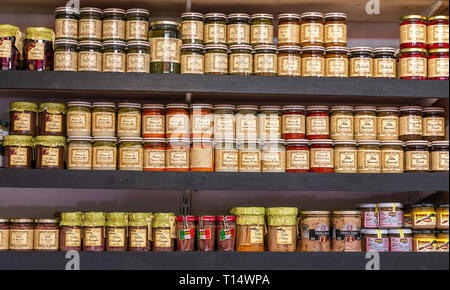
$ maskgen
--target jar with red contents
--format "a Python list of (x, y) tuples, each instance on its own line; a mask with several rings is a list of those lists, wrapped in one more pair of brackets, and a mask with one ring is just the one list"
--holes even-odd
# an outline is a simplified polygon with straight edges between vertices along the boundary
[(433, 49), (429, 50), (428, 65), (428, 79), (433, 80), (449, 80), (449, 48), (441, 48), (439, 49)]
[(165, 171), (166, 153), (166, 138), (144, 138), (144, 142), (143, 157), (144, 161), (143, 164), (143, 171)]
[(168, 104), (166, 107), (167, 111), (166, 112), (166, 138), (189, 138), (190, 134), (189, 129), (189, 106), (186, 104)]
[(399, 66), (400, 70), (400, 79), (406, 79), (427, 80), (427, 50), (422, 48), (408, 48), (406, 49), (401, 49), (400, 54)]
[(427, 36), (427, 19), (425, 16), (417, 15), (407, 15), (400, 18), (401, 21), (400, 26), (400, 49), (407, 48), (426, 48)]
[(193, 104), (189, 107), (191, 108), (190, 117), (190, 126), (191, 130), (190, 135), (191, 138), (213, 138), (213, 105), (207, 104)]
[(427, 27), (427, 49), (449, 48), (449, 16), (441, 15), (429, 17)]
[(306, 129), (305, 107), (300, 105), (286, 105), (282, 107), (282, 139), (288, 140), (291, 139), (305, 139)]
[(197, 216), (193, 216), (187, 215), (189, 216), (176, 216), (177, 242), (177, 251), (186, 252), (193, 252), (195, 249), (195, 242), (196, 222), (199, 218)]
[(334, 173), (334, 159), (333, 140), (329, 139), (316, 139), (311, 141), (310, 158), (310, 168), (311, 172), (322, 173)]
[(216, 229), (216, 216), (200, 216), (197, 222), (197, 247), (198, 251), (215, 251)]
[(236, 224), (236, 216), (219, 216), (216, 218), (218, 222), (217, 225), (217, 250), (220, 251), (227, 251), (227, 252), (236, 250), (235, 249)]
[(308, 106), (306, 110), (307, 110), (306, 123), (306, 135), (309, 140), (318, 139), (329, 139), (330, 134), (329, 125), (329, 106)]
[(165, 106), (161, 104), (144, 104), (142, 108), (143, 108), (142, 115), (142, 137), (147, 138), (165, 138)]
[(287, 146), (286, 147), (286, 172), (310, 172), (310, 157), (309, 140), (303, 139), (292, 139), (286, 141)]
[(22, 44), (21, 40), (22, 38), (22, 34), (17, 26), (10, 25), (6, 24), (4, 25), (0, 25), (0, 70), (20, 70), (20, 56), (22, 52)]

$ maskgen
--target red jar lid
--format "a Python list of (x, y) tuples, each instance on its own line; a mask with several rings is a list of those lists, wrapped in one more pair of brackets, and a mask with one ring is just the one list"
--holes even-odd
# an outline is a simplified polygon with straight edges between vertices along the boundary
[(193, 216), (190, 215), (186, 216), (176, 216), (176, 220), (179, 221), (187, 221), (189, 222), (194, 221), (194, 222), (198, 220), (198, 217), (197, 216)]
[(207, 222), (216, 221), (216, 217), (214, 216), (199, 216), (197, 220), (199, 221), (200, 220), (204, 221), (202, 222)]
[(220, 221), (224, 221), (225, 217), (227, 222), (232, 222), (236, 221), (236, 216), (217, 216), (217, 220)]

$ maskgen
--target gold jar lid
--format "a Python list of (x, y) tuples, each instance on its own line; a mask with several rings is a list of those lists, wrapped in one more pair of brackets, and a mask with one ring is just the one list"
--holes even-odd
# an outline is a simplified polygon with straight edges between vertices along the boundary
[(266, 211), (266, 215), (269, 216), (288, 216), (290, 215), (297, 216), (298, 212), (298, 208), (296, 207), (273, 207), (271, 208), (267, 208)]
[(429, 16), (428, 21), (439, 20), (449, 20), (449, 16), (445, 15), (438, 15), (434, 16), (430, 17)]
[(28, 102), (11, 102), (9, 106), (9, 112), (14, 111), (24, 111), (37, 112), (38, 110), (38, 106), (36, 103)]
[(407, 15), (400, 17), (400, 20), (404, 21), (405, 20), (409, 20), (416, 19), (425, 20), (426, 22), (427, 18), (425, 16), (419, 15)]
[(430, 53), (428, 54), (443, 53), (447, 53), (447, 54), (449, 53), (449, 49), (447, 48), (439, 48), (437, 49), (432, 49), (428, 51)]
[(407, 53), (416, 52), (423, 53), (427, 53), (427, 50), (423, 48), (404, 48), (406, 49), (402, 49), (401, 48), (400, 53)]
[(35, 144), (40, 146), (51, 147), (65, 147), (66, 143), (66, 138), (61, 136), (37, 136), (35, 139)]
[(33, 140), (32, 136), (20, 135), (8, 135), (4, 136), (3, 146), (24, 146), (33, 147)]

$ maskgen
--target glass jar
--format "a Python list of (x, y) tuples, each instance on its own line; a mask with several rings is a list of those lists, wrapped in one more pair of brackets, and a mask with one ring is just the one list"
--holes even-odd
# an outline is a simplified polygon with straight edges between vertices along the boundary
[(211, 138), (193, 138), (191, 147), (190, 152), (190, 171), (194, 171), (213, 172), (214, 170), (214, 146)]
[(434, 230), (437, 225), (437, 213), (434, 204), (430, 203), (423, 203), (417, 204), (412, 205), (412, 228), (416, 230)]
[(395, 107), (381, 107), (377, 109), (377, 139), (381, 141), (394, 141), (399, 139), (399, 109)]
[(379, 226), (379, 212), (377, 204), (361, 204), (356, 207), (361, 211), (362, 221), (362, 227), (365, 228), (378, 228)]
[(204, 74), (204, 65), (205, 59), (204, 54), (205, 50), (203, 45), (199, 44), (184, 44), (181, 48), (181, 74)]
[(66, 114), (67, 112), (66, 105), (61, 103), (42, 103), (39, 105), (38, 116), (38, 135), (43, 135), (62, 136), (62, 137), (66, 136)]
[(273, 19), (274, 19), (273, 15), (269, 14), (261, 13), (251, 15), (251, 43), (253, 47), (260, 45), (274, 45), (273, 36), (273, 24), (274, 26)]
[(412, 206), (410, 205), (405, 205), (404, 208), (404, 226), (402, 227), (410, 229), (412, 228), (412, 222), (413, 224), (412, 217)]
[(322, 173), (330, 173), (334, 172), (334, 160), (333, 141), (329, 139), (315, 139), (310, 141), (311, 146), (310, 153), (310, 168), (311, 172)]
[(300, 14), (285, 13), (279, 15), (278, 20), (278, 36), (277, 41), (279, 47), (284, 46), (300, 46)]
[(74, 72), (78, 71), (78, 41), (72, 40), (61, 39), (55, 41), (55, 47), (54, 60), (55, 62), (54, 67), (54, 71), (70, 71)]
[(216, 216), (200, 216), (197, 222), (197, 247), (198, 251), (205, 252), (210, 252), (215, 250), (216, 230)]
[(195, 252), (196, 230), (196, 222), (199, 218), (196, 216), (191, 216), (176, 216), (177, 240), (177, 251), (182, 252)]
[(10, 220), (9, 251), (33, 251), (34, 247), (33, 243), (34, 241), (34, 220), (26, 218), (16, 218)]
[(207, 104), (203, 104), (197, 103), (199, 104), (192, 104), (190, 107), (191, 110), (190, 115), (190, 138), (212, 138), (213, 136), (214, 117), (213, 116), (213, 105)]
[(397, 62), (395, 56), (396, 52), (396, 48), (386, 47), (380, 47), (374, 49), (373, 64), (374, 69), (373, 74), (373, 78), (378, 78), (395, 79), (397, 76)]
[(103, 10), (103, 16), (102, 27), (103, 25), (102, 32), (103, 30), (102, 37), (103, 41), (113, 40), (122, 41), (126, 41), (126, 14), (125, 10), (117, 8), (108, 8)]
[(168, 143), (166, 153), (166, 171), (189, 171), (190, 165), (190, 142), (189, 138), (168, 138), (167, 141)]
[(435, 245), (436, 252), (449, 252), (449, 231), (447, 230), (439, 230), (441, 231), (436, 231), (436, 247)]
[(393, 203), (382, 203), (378, 204), (379, 212), (379, 227), (384, 229), (397, 228), (403, 228), (404, 218), (403, 204), (395, 202)]
[(221, 13), (209, 13), (204, 15), (204, 41), (205, 45), (215, 44), (226, 45), (227, 43), (227, 18), (225, 14)]
[(334, 172), (339, 173), (357, 173), (358, 169), (358, 164), (357, 151), (356, 144), (357, 144), (355, 140), (335, 140), (334, 143)]
[(330, 123), (331, 121), (330, 128), (330, 136), (332, 140), (354, 140), (354, 120), (353, 111), (355, 109), (351, 106), (333, 106), (330, 110), (331, 114)]
[(268, 252), (295, 252), (297, 246), (298, 226), (297, 221), (298, 209), (295, 207), (277, 207), (273, 208), (267, 208), (268, 239)]
[(373, 49), (369, 47), (353, 47), (349, 49), (350, 55), (350, 77), (361, 78), (372, 78), (374, 74), (373, 61), (372, 57)]
[(116, 133), (116, 112), (114, 103), (104, 102), (97, 102), (92, 104), (92, 137), (115, 137)]
[(103, 43), (104, 51), (103, 49), (102, 72), (115, 72), (126, 73), (126, 43), (123, 41), (104, 41)]
[(117, 124), (117, 137), (121, 138), (124, 137), (141, 137), (141, 105), (137, 103), (119, 103), (118, 106), (119, 110), (117, 116), (118, 119)]
[(412, 239), (412, 230), (408, 229), (390, 229), (389, 231), (390, 245), (390, 251), (393, 252), (412, 252), (413, 249), (412, 244), (413, 244)]
[(144, 104), (142, 107), (143, 110), (142, 115), (142, 136), (145, 138), (165, 138), (166, 134), (165, 125), (166, 112), (165, 111), (165, 106), (161, 104)]
[(23, 69), (29, 71), (53, 71), (54, 61), (54, 51), (55, 35), (52, 29), (41, 27), (28, 27), (25, 31), (25, 35), (23, 43), (23, 48), (24, 52), (23, 59)]
[(410, 48), (406, 49), (402, 49), (400, 52), (400, 56), (399, 64), (400, 70), (400, 79), (408, 79), (423, 80), (427, 79), (427, 50), (420, 48)]
[(428, 65), (428, 79), (435, 80), (449, 80), (449, 48), (443, 49), (437, 49), (429, 50), (428, 53), (429, 53), (427, 67)]
[(81, 233), (82, 221), (82, 212), (62, 212), (61, 215), (61, 219), (59, 225), (60, 232), (59, 233), (59, 247), (61, 251), (72, 251), (70, 250), (78, 251), (82, 251), (82, 237)]
[(83, 244), (83, 251), (96, 252), (105, 251), (105, 222), (106, 224), (105, 214), (102, 212), (88, 212), (83, 214), (83, 232), (82, 236)]
[(67, 141), (69, 144), (67, 147), (67, 158), (66, 162), (67, 166), (67, 169), (72, 170), (92, 170), (92, 137), (84, 136), (76, 137), (78, 136), (69, 137)]
[(284, 46), (278, 48), (278, 57), (277, 61), (278, 65), (278, 76), (301, 77), (301, 48), (298, 46)]
[(150, 61), (150, 73), (170, 73), (179, 74), (181, 69), (181, 58), (180, 56), (182, 40), (181, 42), (180, 23), (169, 21), (158, 21), (150, 24), (151, 28), (150, 35), (150, 52), (151, 56)]
[(90, 40), (97, 41), (102, 41), (102, 10), (97, 8), (89, 7), (85, 7), (80, 9), (79, 32), (78, 36), (80, 41)]
[(37, 136), (35, 139), (36, 153), (36, 169), (64, 169), (64, 155), (66, 144), (65, 137), (57, 136)]
[(67, 104), (67, 136), (70, 137), (76, 136), (79, 137), (83, 136), (90, 137), (91, 135), (91, 121), (92, 117), (91, 108), (91, 103), (85, 102), (74, 101)]
[(445, 109), (440, 107), (427, 107), (423, 109), (423, 120), (422, 118), (423, 124), (422, 126), (423, 130), (423, 139), (424, 139), (430, 142), (435, 141), (440, 141), (445, 139)]
[(389, 141), (381, 141), (381, 173), (404, 173), (404, 157), (403, 142), (401, 141), (387, 140)]
[(239, 146), (239, 172), (261, 172), (262, 168), (261, 159), (261, 150), (257, 139), (248, 139), (244, 141), (240, 141)]
[(365, 140), (363, 141), (358, 141), (358, 173), (381, 173), (382, 163), (381, 153), (380, 146), (380, 142), (377, 140)]
[(105, 245), (106, 251), (113, 252), (123, 252), (127, 251), (128, 245), (128, 235), (127, 231), (128, 221), (128, 214), (123, 212), (114, 212), (110, 213), (106, 213), (106, 220), (105, 234), (106, 240)]
[(215, 172), (238, 172), (239, 164), (239, 156), (237, 147), (236, 143), (236, 139), (215, 139)]
[(55, 10), (55, 37), (58, 41), (58, 39), (65, 39), (78, 40), (78, 27), (80, 10), (72, 7), (57, 7)]
[(222, 139), (232, 139), (236, 138), (236, 119), (235, 114), (236, 106), (227, 104), (220, 104), (214, 106), (214, 137), (216, 141)]
[(248, 45), (234, 45), (230, 46), (229, 65), (229, 69), (228, 71), (230, 75), (253, 75), (253, 63), (252, 46)]
[(299, 221), (299, 238), (300, 238), (297, 250), (299, 252), (331, 252), (331, 222), (330, 218), (331, 212), (329, 211), (301, 211)]
[(217, 224), (217, 251), (222, 252), (230, 252), (235, 251), (236, 229), (236, 216), (216, 216)]
[(151, 224), (146, 221), (152, 219), (153, 217), (151, 213), (129, 213), (128, 236), (128, 251), (133, 252), (147, 252), (150, 250), (151, 228)]
[(282, 107), (282, 139), (288, 140), (291, 139), (305, 139), (306, 135), (306, 126), (305, 107), (300, 105), (286, 105)]
[(144, 138), (143, 162), (143, 171), (165, 171), (166, 151), (166, 138)]
[(262, 140), (280, 139), (282, 134), (282, 115), (280, 106), (260, 106), (259, 109), (258, 119), (259, 129), (259, 139)]
[(117, 170), (117, 137), (94, 137), (93, 140), (94, 141), (93, 148), (93, 165), (92, 170)]
[(155, 213), (152, 228), (152, 238), (153, 244), (152, 251), (157, 252), (170, 252), (175, 251), (176, 233), (176, 216), (172, 213)]
[(354, 126), (354, 134), (355, 140), (359, 141), (364, 140), (377, 140), (377, 108), (373, 106), (359, 106), (355, 107)]
[(34, 137), (36, 136), (37, 120), (37, 116), (38, 106), (36, 103), (26, 102), (11, 102), (9, 106), (9, 116), (10, 124), (9, 135), (25, 135)]
[(229, 46), (236, 45), (251, 45), (250, 38), (250, 15), (243, 13), (234, 13), (227, 16), (228, 20), (227, 31), (227, 43)]
[(253, 139), (257, 139), (258, 133), (258, 106), (248, 105), (241, 105), (237, 107), (236, 122), (236, 136), (238, 141), (245, 140)]
[(4, 137), (3, 146), (4, 148), (3, 165), (4, 168), (12, 168), (31, 169), (33, 160), (33, 149), (34, 145), (32, 136), (14, 135), (8, 135)]
[(426, 173), (430, 171), (430, 154), (428, 148), (429, 142), (427, 141), (415, 140), (417, 141), (408, 141), (405, 143), (406, 147), (405, 154), (405, 172)]
[(307, 12), (301, 14), (301, 47), (310, 46), (324, 46), (324, 14), (317, 12)]
[(166, 114), (166, 134), (167, 138), (189, 138), (190, 134), (189, 125), (190, 121), (188, 109), (189, 109), (189, 105), (185, 104), (179, 104), (173, 103), (166, 106), (167, 111)]
[(390, 250), (389, 237), (389, 231), (386, 229), (364, 229), (363, 232), (363, 247), (364, 251), (368, 252), (372, 251), (383, 252), (389, 252)]
[(441, 48), (449, 48), (449, 16), (445, 15), (439, 15), (433, 16), (428, 18), (427, 29), (427, 47), (429, 50)]
[(123, 137), (119, 139), (119, 163), (118, 170), (132, 170), (143, 171), (143, 138), (139, 137)]
[(347, 47), (347, 15), (344, 13), (328, 13), (324, 15), (325, 24), (324, 22), (324, 46), (327, 47), (334, 46), (338, 46)]
[(423, 127), (422, 108), (417, 106), (405, 106), (399, 108), (400, 114), (400, 124), (399, 129), (400, 139), (403, 141), (418, 140), (422, 139), (423, 133)]
[(310, 159), (309, 140), (303, 139), (291, 139), (286, 141), (287, 146), (286, 147), (286, 172), (310, 172)]
[(9, 25), (0, 25), (0, 70), (20, 70), (20, 57), (22, 54), (22, 44), (21, 40), (22, 38), (22, 34), (17, 26)]
[(35, 226), (34, 233), (34, 251), (59, 251), (59, 228), (58, 230), (59, 220), (57, 219), (34, 219)]
[(272, 45), (259, 45), (255, 47), (254, 60), (253, 65), (254, 63), (254, 70), (253, 68), (254, 75), (259, 76), (276, 76), (278, 67), (277, 62), (277, 51), (276, 46)]
[(205, 74), (220, 75), (224, 75), (228, 73), (228, 55), (227, 53), (228, 49), (226, 45), (212, 44), (205, 47), (206, 51), (205, 56), (205, 63), (204, 72)]
[(265, 208), (261, 207), (236, 207), (231, 210), (230, 214), (236, 216), (236, 250), (239, 252), (264, 252), (264, 240), (266, 232), (266, 227), (264, 215), (265, 215)]
[(332, 223), (331, 221), (333, 231), (332, 235), (331, 244), (331, 252), (362, 252), (361, 231), (361, 213), (359, 210), (353, 211), (346, 210), (348, 211), (333, 211), (332, 214)]
[(409, 48), (421, 48), (425, 49), (427, 41), (427, 19), (425, 16), (417, 15), (407, 15), (401, 17), (400, 30), (400, 49)]
[(326, 77), (349, 77), (348, 49), (344, 47), (327, 47), (326, 50)]
[(449, 170), (449, 141), (447, 140), (445, 141), (435, 141), (431, 142), (432, 147), (431, 158), (431, 171), (434, 172), (448, 172)]
[(449, 204), (441, 204), (436, 206), (436, 229), (441, 230), (448, 230), (449, 228)]
[(306, 135), (309, 140), (318, 139), (327, 139), (330, 137), (329, 114), (328, 112), (330, 107), (326, 106), (308, 106), (306, 109), (307, 113), (306, 120)]
[(103, 46), (101, 42), (97, 41), (86, 41), (79, 41), (78, 66), (78, 72), (102, 72), (102, 54)]
[(202, 13), (190, 12), (186, 12), (181, 15), (181, 38), (183, 44), (204, 44), (204, 16)]
[(0, 252), (7, 251), (9, 250), (9, 242), (10, 228), (9, 219), (0, 218)]
[(127, 43), (128, 51), (127, 49), (126, 73), (150, 73), (150, 45), (148, 41), (131, 41)]
[(270, 139), (268, 140), (262, 141), (261, 148), (262, 146), (261, 154), (261, 158), (262, 172), (286, 172), (286, 156), (285, 139)]
[(145, 9), (140, 9), (133, 8), (135, 9), (128, 9), (126, 12), (126, 42), (135, 41), (148, 41), (149, 11)]
[(302, 63), (301, 67), (302, 71), (302, 77), (325, 77), (326, 73), (325, 48), (319, 46), (306, 46), (302, 48)]
[(436, 238), (435, 234), (433, 230), (413, 230), (413, 252), (435, 252), (436, 250)]

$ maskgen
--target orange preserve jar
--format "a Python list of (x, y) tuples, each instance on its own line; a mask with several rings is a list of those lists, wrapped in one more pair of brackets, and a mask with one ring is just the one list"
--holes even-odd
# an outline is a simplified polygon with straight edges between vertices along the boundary
[(345, 47), (333, 46), (335, 47), (330, 47), (326, 48), (326, 77), (349, 77), (349, 66), (348, 53), (348, 49)]
[(278, 21), (279, 19), (278, 28), (278, 46), (286, 46), (293, 45), (297, 46), (300, 45), (300, 15), (296, 14), (289, 13), (279, 14)]
[(311, 140), (316, 139), (329, 139), (330, 134), (329, 123), (329, 106), (308, 106), (306, 110), (307, 110), (306, 123), (306, 133), (307, 139)]
[(214, 171), (214, 147), (213, 142), (211, 138), (193, 138), (191, 147), (190, 152), (190, 171), (199, 171), (210, 172)]
[(317, 12), (306, 12), (301, 15), (301, 46), (323, 46), (324, 40), (324, 14)]
[(401, 21), (400, 26), (400, 49), (407, 48), (426, 48), (427, 36), (427, 17), (420, 15), (407, 15), (400, 18)]
[(189, 107), (191, 108), (190, 117), (190, 130), (191, 130), (190, 134), (191, 138), (213, 138), (213, 124), (214, 120), (213, 111), (213, 105), (207, 104), (193, 104)]
[(304, 77), (324, 77), (326, 73), (325, 48), (318, 46), (308, 46), (302, 48), (302, 65), (301, 63), (302, 75)]
[(265, 207), (236, 207), (231, 210), (230, 214), (236, 216), (236, 250), (239, 252), (264, 252), (264, 243), (266, 231), (265, 216)]
[(297, 77), (301, 76), (301, 48), (298, 46), (284, 46), (278, 48), (278, 57), (277, 61), (278, 65), (278, 76), (282, 76)]
[(165, 138), (165, 106), (161, 104), (144, 104), (142, 108), (143, 108), (142, 117), (142, 136), (145, 138)]
[(324, 15), (325, 22), (324, 29), (324, 47), (335, 46), (343, 46), (343, 47), (347, 46), (347, 15), (344, 13), (328, 13)]
[(143, 165), (143, 171), (165, 171), (166, 153), (166, 138), (144, 138), (144, 149), (143, 154), (144, 158)]
[(449, 48), (449, 16), (443, 15), (433, 16), (428, 18), (427, 29), (427, 49)]
[(310, 172), (310, 157), (309, 140), (303, 139), (291, 139), (286, 141), (287, 146), (286, 147), (286, 172)]
[(288, 140), (291, 139), (305, 139), (306, 133), (306, 126), (305, 107), (301, 105), (286, 105), (282, 107), (282, 139)]
[(189, 117), (189, 106), (186, 104), (168, 104), (166, 107), (167, 111), (166, 112), (166, 138), (189, 138), (190, 134), (189, 127), (190, 118)]
[(310, 141), (311, 145), (310, 154), (310, 166), (311, 172), (324, 173), (330, 173), (334, 172), (334, 159), (333, 140), (329, 139), (316, 139)]
[(189, 138), (167, 138), (166, 161), (166, 171), (189, 171), (189, 165), (190, 157), (189, 159), (190, 151), (190, 142)]

